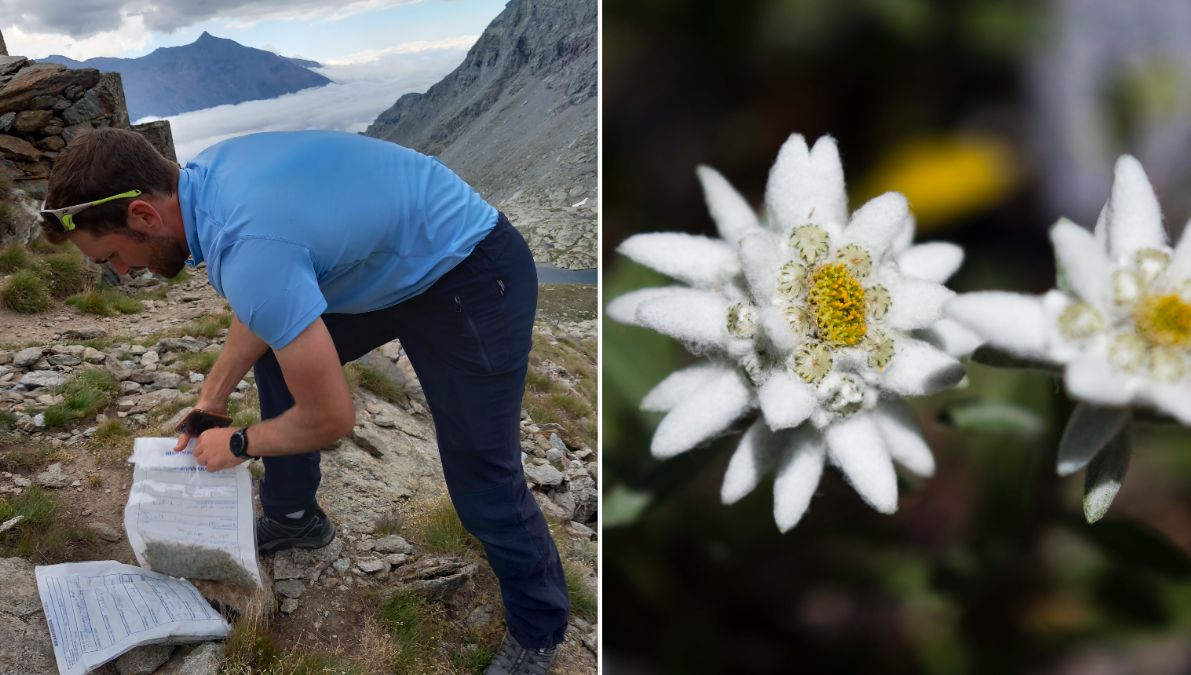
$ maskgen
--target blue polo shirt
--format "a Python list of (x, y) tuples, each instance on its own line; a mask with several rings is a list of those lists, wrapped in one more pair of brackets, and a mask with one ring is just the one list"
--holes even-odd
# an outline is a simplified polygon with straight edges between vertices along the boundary
[(265, 132), (231, 139), (206, 149), (180, 171), (178, 195), (193, 266), (206, 261), (210, 283), (229, 303), (237, 318), (274, 349), (283, 348), (323, 313), (362, 313), (387, 307), (419, 294), (464, 259), (494, 226), (498, 212), (440, 161), (392, 143), (340, 131)]

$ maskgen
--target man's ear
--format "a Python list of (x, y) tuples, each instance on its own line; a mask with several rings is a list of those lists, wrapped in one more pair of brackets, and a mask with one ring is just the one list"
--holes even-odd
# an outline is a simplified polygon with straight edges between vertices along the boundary
[(159, 236), (163, 234), (165, 229), (162, 218), (156, 207), (146, 200), (142, 199), (135, 199), (128, 205), (128, 226), (134, 230), (149, 235)]

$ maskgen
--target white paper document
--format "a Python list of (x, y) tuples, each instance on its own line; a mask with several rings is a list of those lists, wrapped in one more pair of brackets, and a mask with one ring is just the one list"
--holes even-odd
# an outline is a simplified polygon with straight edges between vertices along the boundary
[(250, 475), (244, 463), (212, 474), (197, 464), (191, 452), (193, 443), (181, 452), (174, 452), (175, 438), (136, 438), (131, 462), (135, 464), (133, 483), (125, 510), (125, 529), (137, 560), (142, 566), (168, 575), (196, 579), (214, 579), (261, 586), (256, 553)]
[(93, 561), (36, 567), (36, 579), (59, 670), (64, 675), (81, 675), (137, 646), (159, 642), (178, 643), (224, 639), (231, 627), (188, 581), (112, 561)]

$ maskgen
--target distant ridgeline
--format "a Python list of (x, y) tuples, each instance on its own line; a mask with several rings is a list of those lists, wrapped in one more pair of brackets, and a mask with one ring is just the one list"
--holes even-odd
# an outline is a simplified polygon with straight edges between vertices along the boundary
[(105, 72), (118, 72), (122, 76), (129, 114), (133, 120), (149, 116), (163, 117), (225, 104), (272, 98), (304, 89), (329, 84), (329, 79), (309, 69), (321, 65), (316, 62), (282, 57), (270, 52), (244, 46), (232, 40), (215, 37), (205, 32), (192, 44), (176, 47), (160, 48), (145, 56), (131, 59), (102, 57), (79, 62), (60, 55), (52, 55), (42, 60), (74, 68), (89, 67)]
[(596, 266), (597, 181), (597, 0), (511, 0), (503, 12), (487, 27), (459, 67), (423, 94), (407, 94), (400, 99), (365, 131), (366, 135), (393, 141), (440, 158), (505, 213), (525, 235), (538, 261), (572, 269)]

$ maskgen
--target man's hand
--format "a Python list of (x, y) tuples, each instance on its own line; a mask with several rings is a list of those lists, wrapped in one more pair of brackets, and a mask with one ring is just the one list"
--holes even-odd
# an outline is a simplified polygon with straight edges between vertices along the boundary
[(180, 435), (173, 451), (177, 452), (183, 450), (192, 438), (196, 438), (203, 432), (214, 427), (225, 427), (231, 425), (231, 418), (227, 416), (226, 404), (207, 402), (200, 400), (175, 430)]
[(209, 473), (236, 466), (246, 460), (233, 455), (230, 449), (230, 438), (238, 429), (230, 427), (208, 429), (200, 435), (193, 452), (196, 461), (200, 466), (204, 466)]

